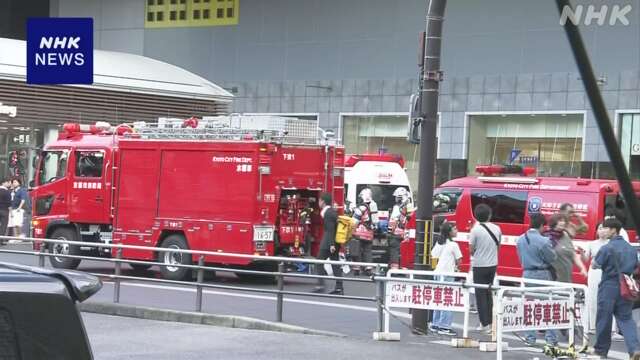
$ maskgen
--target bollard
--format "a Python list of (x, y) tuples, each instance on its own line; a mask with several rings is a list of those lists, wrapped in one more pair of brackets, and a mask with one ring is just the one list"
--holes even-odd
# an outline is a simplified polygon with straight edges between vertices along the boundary
[[(383, 307), (384, 301), (384, 283), (381, 281), (376, 281), (377, 310), (378, 330), (380, 333), (384, 332), (384, 311)], [(375, 276), (382, 276), (381, 271), (380, 265), (377, 265), (375, 271)]]
[(120, 280), (119, 276), (121, 275), (121, 268), (122, 252), (122, 248), (118, 248), (116, 254), (116, 258), (117, 260), (115, 266), (115, 274), (116, 276), (114, 280), (114, 295), (113, 302), (115, 303), (119, 303), (120, 297)]
[(45, 266), (45, 253), (48, 252), (46, 244), (43, 243), (41, 246), (38, 257), (39, 257), (38, 261), (39, 267), (44, 268)]
[(202, 310), (202, 306), (203, 288), (201, 284), (203, 283), (204, 277), (204, 269), (202, 268), (204, 265), (204, 255), (200, 255), (198, 262), (198, 266), (200, 267), (197, 272), (197, 276), (196, 297), (196, 312), (201, 312)]
[(283, 296), (282, 292), (284, 288), (284, 278), (283, 274), (285, 270), (285, 265), (282, 261), (278, 265), (278, 272), (279, 274), (277, 278), (277, 286), (278, 290), (277, 299), (277, 322), (283, 322)]

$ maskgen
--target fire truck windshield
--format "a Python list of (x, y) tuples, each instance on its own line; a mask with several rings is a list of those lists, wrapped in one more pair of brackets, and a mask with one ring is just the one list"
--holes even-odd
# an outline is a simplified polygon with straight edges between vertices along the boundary
[(47, 151), (42, 153), (39, 174), (39, 185), (43, 185), (65, 177), (67, 167), (68, 155), (68, 151)]

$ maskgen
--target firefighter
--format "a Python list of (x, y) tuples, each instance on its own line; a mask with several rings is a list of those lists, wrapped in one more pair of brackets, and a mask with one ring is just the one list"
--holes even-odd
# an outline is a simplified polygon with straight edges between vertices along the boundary
[(393, 195), (395, 199), (395, 203), (389, 218), (388, 238), (389, 254), (389, 260), (391, 268), (394, 269), (399, 267), (400, 243), (404, 237), (404, 231), (406, 227), (410, 213), (410, 197), (407, 189), (403, 187), (399, 187), (394, 191)]
[[(359, 195), (361, 202), (353, 211), (352, 217), (356, 222), (356, 226), (350, 246), (351, 254), (353, 261), (372, 262), (372, 244), (376, 227), (378, 223), (378, 218), (377, 214), (378, 210), (376, 202), (372, 199), (372, 192), (370, 188), (366, 188), (361, 191)], [(368, 266), (364, 272), (370, 275), (372, 268)], [(354, 271), (358, 274), (360, 270), (359, 268)]]

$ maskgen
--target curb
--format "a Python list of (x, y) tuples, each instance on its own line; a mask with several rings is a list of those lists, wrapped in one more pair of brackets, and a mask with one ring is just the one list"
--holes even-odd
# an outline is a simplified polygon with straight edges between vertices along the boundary
[(130, 305), (96, 302), (90, 302), (86, 303), (80, 303), (76, 306), (82, 312), (116, 316), (120, 316), (151, 320), (175, 322), (244, 329), (270, 331), (299, 334), (329, 336), (332, 337), (346, 337), (346, 335), (333, 332), (310, 329), (293, 325), (240, 316), (219, 315), (204, 313), (178, 311)]

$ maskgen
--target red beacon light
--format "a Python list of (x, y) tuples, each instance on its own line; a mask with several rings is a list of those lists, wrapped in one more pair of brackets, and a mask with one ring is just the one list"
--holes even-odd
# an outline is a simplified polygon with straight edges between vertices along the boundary
[(357, 154), (347, 155), (345, 159), (345, 167), (353, 167), (357, 163), (361, 161), (371, 161), (390, 162), (394, 162), (399, 164), (403, 169), (405, 165), (405, 161), (402, 155), (385, 153), (383, 154)]
[(59, 138), (69, 138), (81, 133), (96, 134), (108, 133), (111, 129), (111, 125), (106, 122), (99, 121), (92, 125), (87, 124), (71, 123), (65, 123), (62, 127), (62, 132)]
[(524, 167), (517, 165), (480, 165), (475, 168), (476, 172), (484, 176), (496, 176), (512, 174), (516, 174), (524, 176), (530, 176), (536, 174), (536, 168), (532, 167)]

